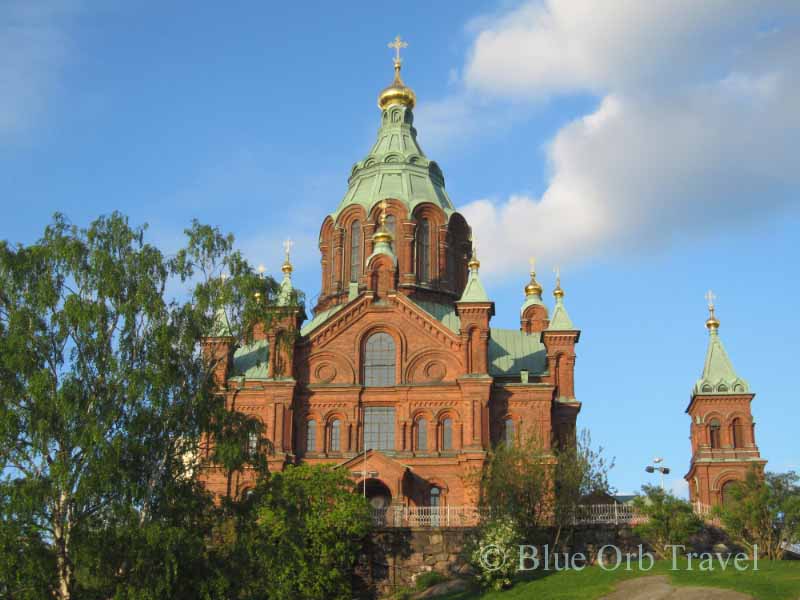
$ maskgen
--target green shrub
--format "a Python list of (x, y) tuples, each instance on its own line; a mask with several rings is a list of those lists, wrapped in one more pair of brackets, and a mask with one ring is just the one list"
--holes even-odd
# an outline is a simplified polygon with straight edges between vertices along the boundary
[(449, 580), (446, 576), (434, 571), (430, 571), (419, 575), (416, 579), (416, 589), (419, 591), (424, 590), (437, 584)]

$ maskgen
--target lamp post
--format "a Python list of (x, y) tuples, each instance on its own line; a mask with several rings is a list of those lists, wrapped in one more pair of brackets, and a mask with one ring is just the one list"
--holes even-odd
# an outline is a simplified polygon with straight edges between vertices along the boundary
[(664, 489), (664, 475), (671, 473), (669, 468), (660, 464), (663, 462), (663, 458), (657, 457), (652, 460), (653, 464), (646, 467), (645, 471), (652, 474), (657, 471), (661, 473), (661, 486), (662, 492)]

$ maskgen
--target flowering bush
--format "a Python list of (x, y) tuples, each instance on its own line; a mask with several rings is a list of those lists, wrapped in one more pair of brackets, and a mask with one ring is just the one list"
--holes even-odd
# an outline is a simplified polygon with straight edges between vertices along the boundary
[(490, 521), (483, 525), (468, 547), (468, 559), (475, 572), (475, 577), (482, 587), (500, 590), (511, 586), (513, 576), (517, 567), (516, 556), (515, 552), (521, 538), (519, 529), (515, 521), (509, 517), (501, 517)]

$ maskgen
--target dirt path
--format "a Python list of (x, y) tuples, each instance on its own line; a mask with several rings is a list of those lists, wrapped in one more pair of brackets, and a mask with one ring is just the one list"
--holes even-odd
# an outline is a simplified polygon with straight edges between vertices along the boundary
[(676, 587), (670, 584), (669, 579), (665, 576), (647, 576), (626, 581), (618, 585), (615, 591), (599, 600), (753, 600), (751, 596), (731, 590), (705, 587)]

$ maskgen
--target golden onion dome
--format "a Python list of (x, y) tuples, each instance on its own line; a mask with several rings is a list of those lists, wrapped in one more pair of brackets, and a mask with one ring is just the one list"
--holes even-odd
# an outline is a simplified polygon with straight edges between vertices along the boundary
[(388, 243), (392, 241), (392, 234), (383, 227), (382, 227), (373, 235), (373, 239), (376, 244), (381, 242)]
[(287, 260), (283, 264), (281, 268), (282, 272), (287, 275), (292, 273), (293, 269), (293, 267), (291, 263)]
[(397, 104), (405, 106), (409, 108), (414, 108), (416, 101), (416, 96), (413, 90), (405, 85), (400, 75), (401, 65), (400, 60), (395, 60), (394, 64), (395, 74), (392, 84), (380, 92), (377, 103), (379, 108), (383, 110), (392, 105)]
[(533, 295), (537, 296), (541, 296), (543, 289), (541, 285), (536, 281), (535, 276), (535, 272), (531, 272), (531, 278), (529, 283), (525, 286), (524, 291), (526, 296), (530, 296)]
[(559, 283), (555, 289), (554, 288), (553, 295), (558, 299), (563, 298), (565, 294), (563, 290), (560, 286), (560, 284)]
[(710, 330), (716, 330), (719, 328), (720, 322), (715, 316), (713, 308), (709, 317), (706, 322), (706, 327)]

